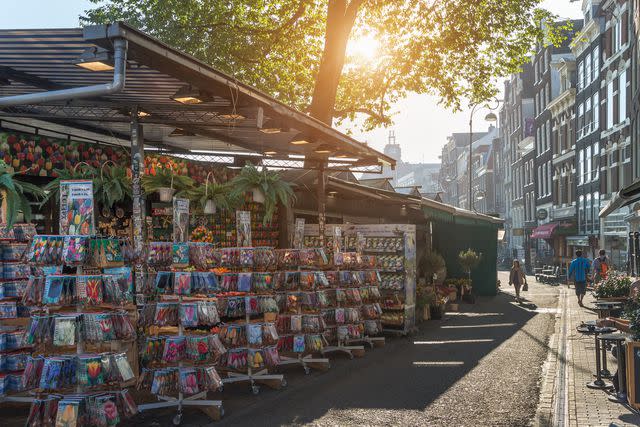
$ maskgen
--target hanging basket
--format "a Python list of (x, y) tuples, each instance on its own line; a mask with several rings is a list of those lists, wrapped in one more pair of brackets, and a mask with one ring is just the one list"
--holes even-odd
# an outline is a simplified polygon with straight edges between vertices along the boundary
[(261, 204), (265, 204), (265, 196), (261, 189), (254, 187), (252, 191), (253, 202)]
[(217, 209), (215, 202), (212, 200), (210, 199), (206, 201), (204, 208), (204, 213), (207, 214), (212, 215), (216, 213)]
[(170, 202), (172, 201), (175, 190), (173, 187), (173, 168), (170, 163), (169, 166), (171, 173), (171, 178), (170, 187), (160, 187), (156, 190), (159, 196), (159, 200), (162, 202)]
[(159, 196), (159, 200), (162, 202), (171, 202), (174, 194), (175, 193), (175, 189), (166, 187), (162, 187), (157, 189), (157, 192)]

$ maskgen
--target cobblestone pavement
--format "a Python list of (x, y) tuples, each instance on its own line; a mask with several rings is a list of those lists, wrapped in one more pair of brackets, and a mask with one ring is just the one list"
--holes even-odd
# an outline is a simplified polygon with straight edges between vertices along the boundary
[[(569, 289), (564, 285), (557, 288), (560, 294), (559, 303), (562, 315), (558, 314), (554, 334), (551, 338), (549, 355), (544, 368), (544, 375), (537, 418), (537, 424), (542, 425), (567, 426), (617, 426), (640, 425), (640, 417), (625, 406), (608, 400), (609, 395), (602, 391), (587, 388), (586, 384), (594, 380), (595, 366), (595, 344), (593, 336), (586, 336), (577, 332), (576, 326), (583, 321), (596, 319), (596, 314), (587, 308), (583, 308), (578, 305), (573, 288)], [(616, 372), (616, 363), (609, 353), (608, 367), (611, 372)], [(593, 298), (588, 294), (584, 302), (587, 307), (592, 306)], [(566, 386), (562, 385), (563, 380)]]

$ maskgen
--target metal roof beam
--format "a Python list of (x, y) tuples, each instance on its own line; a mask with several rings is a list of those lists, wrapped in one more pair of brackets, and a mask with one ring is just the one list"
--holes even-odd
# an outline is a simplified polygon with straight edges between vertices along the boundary
[(9, 66), (0, 66), (0, 78), (4, 78), (31, 86), (37, 88), (48, 90), (58, 90), (68, 88), (65, 86), (54, 82), (50, 80), (8, 67)]

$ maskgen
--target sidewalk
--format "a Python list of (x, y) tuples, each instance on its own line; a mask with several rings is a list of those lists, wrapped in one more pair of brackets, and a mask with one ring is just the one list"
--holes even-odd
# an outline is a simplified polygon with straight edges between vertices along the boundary
[[(587, 388), (586, 384), (594, 380), (595, 366), (595, 347), (594, 336), (578, 333), (575, 327), (583, 321), (596, 319), (597, 315), (590, 310), (579, 306), (573, 288), (569, 289), (564, 285), (559, 287), (559, 309), (554, 333), (549, 342), (550, 353), (543, 371), (543, 381), (536, 425), (546, 425), (578, 427), (589, 426), (625, 426), (640, 425), (640, 417), (624, 405), (610, 401), (607, 392)], [(612, 373), (616, 371), (617, 363), (609, 352), (608, 367)], [(588, 294), (584, 301), (586, 307), (592, 306), (594, 299)]]

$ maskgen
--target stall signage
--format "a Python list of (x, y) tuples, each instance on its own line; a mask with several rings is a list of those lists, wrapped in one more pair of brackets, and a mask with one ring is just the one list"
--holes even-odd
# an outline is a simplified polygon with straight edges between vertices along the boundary
[(93, 184), (92, 180), (63, 180), (60, 184), (60, 216), (59, 221), (61, 235), (95, 235), (95, 230)]
[(189, 200), (181, 198), (173, 198), (173, 242), (187, 242), (189, 238)]
[(237, 239), (237, 243), (239, 247), (248, 247), (252, 245), (251, 226), (251, 211), (236, 211), (236, 221)]
[(305, 220), (304, 218), (296, 218), (294, 233), (293, 244), (293, 248), (298, 249), (302, 249), (304, 242)]

